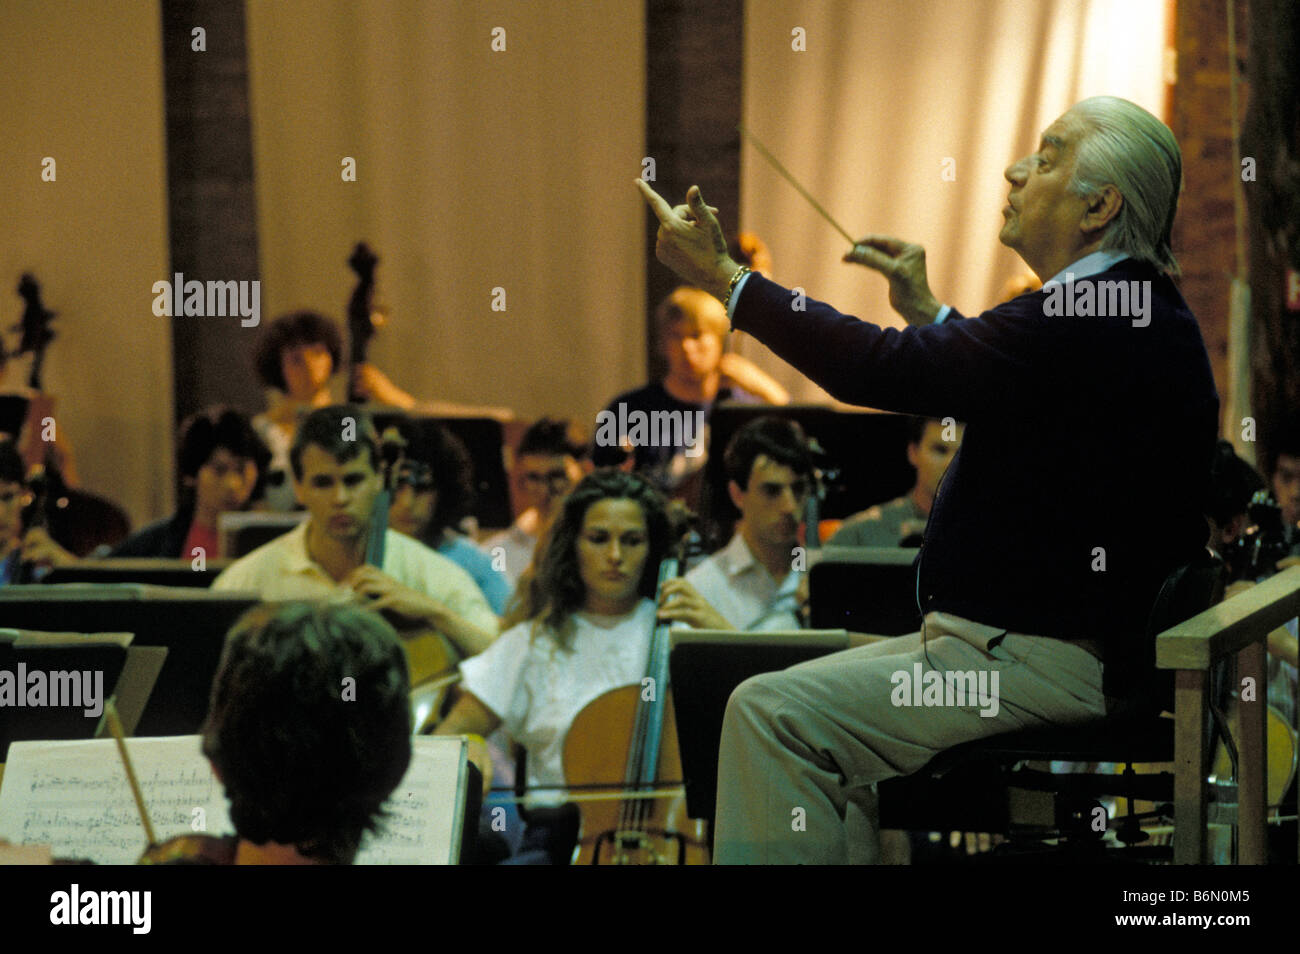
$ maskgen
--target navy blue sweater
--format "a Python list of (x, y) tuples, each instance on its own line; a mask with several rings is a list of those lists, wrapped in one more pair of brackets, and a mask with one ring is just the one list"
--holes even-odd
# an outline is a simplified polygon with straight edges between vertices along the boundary
[(807, 298), (805, 312), (793, 311), (791, 292), (755, 274), (749, 277), (734, 308), (734, 327), (750, 333), (838, 399), (851, 404), (967, 422), (963, 444), (941, 484), (918, 561), (924, 609), (945, 611), (1008, 630), (1059, 638), (1100, 640), (1106, 648), (1108, 690), (1122, 691), (1152, 650), (1144, 635), (1157, 592), (1168, 572), (1203, 549), (1209, 532), (1201, 509), (1217, 430), (1218, 398), (1198, 324), (1172, 282), (1143, 263), (1128, 259), (1074, 284), (1109, 281), (1150, 281), (1149, 324), (1137, 328), (1129, 318), (1047, 316), (1042, 291), (1022, 296), (971, 319), (952, 312), (943, 324), (885, 330)]

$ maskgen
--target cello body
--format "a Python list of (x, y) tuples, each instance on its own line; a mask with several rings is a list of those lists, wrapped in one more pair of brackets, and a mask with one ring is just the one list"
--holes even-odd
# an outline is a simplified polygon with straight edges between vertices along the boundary
[[(606, 864), (708, 864), (710, 860), (703, 822), (688, 818), (684, 794), (669, 798), (611, 799), (579, 802), (582, 824), (575, 863)], [(576, 717), (567, 734), (563, 754), (565, 777), (570, 787), (599, 786), (617, 790), (625, 785), (618, 775), (632, 745), (638, 704), (642, 702), (643, 686), (638, 684), (611, 690), (589, 703)], [(661, 784), (680, 785), (682, 772), (670, 690), (662, 699), (664, 714), (656, 777)]]

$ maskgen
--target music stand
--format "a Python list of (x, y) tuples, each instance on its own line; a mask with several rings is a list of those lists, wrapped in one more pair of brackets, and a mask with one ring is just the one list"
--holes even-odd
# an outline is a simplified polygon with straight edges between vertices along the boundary
[(70, 583), (107, 584), (122, 583), (134, 583), (174, 587), (208, 588), (218, 575), (229, 565), (231, 561), (214, 559), (206, 562), (203, 570), (195, 569), (191, 560), (159, 558), (108, 558), (100, 560), (83, 560), (69, 566), (52, 568), (40, 582), (46, 585)]
[[(15, 699), (0, 720), (0, 762), (5, 762), (11, 741), (85, 739), (93, 738), (99, 724), (103, 704), (115, 691), (126, 664), (130, 634), (36, 633), (3, 629), (0, 633), (0, 671), (12, 674), (17, 692), (23, 696), (23, 705)], [(82, 692), (94, 693), (94, 687), (85, 685), (81, 677), (86, 672), (99, 675), (98, 714), (86, 715), (91, 700)], [(27, 705), (28, 679), (36, 672), (44, 675), (42, 695), (38, 704)], [(69, 691), (77, 698), (75, 706), (63, 697)]]
[(233, 560), (246, 555), (288, 532), (304, 521), (308, 515), (306, 511), (275, 512), (249, 511), (242, 512), (232, 511), (219, 514), (217, 526), (220, 551), (218, 555), (222, 558)]
[(722, 724), (728, 699), (736, 687), (747, 678), (766, 672), (771, 672), (848, 648), (848, 638), (846, 630), (745, 631), (673, 629), (670, 634), (670, 681), (689, 816), (712, 821), (716, 807), (717, 769)]
[(256, 594), (129, 584), (100, 585), (84, 584), (43, 585), (45, 584), (0, 586), (0, 624), (16, 628), (70, 632), (110, 631), (133, 634), (132, 646), (161, 646), (169, 650), (135, 734), (147, 736), (182, 735), (199, 733), (206, 715), (210, 690), (227, 632), (244, 612), (262, 602)]
[(905, 635), (921, 630), (921, 615), (917, 607), (915, 563), (918, 551), (910, 548), (846, 547), (834, 546), (812, 552), (816, 557), (809, 570), (809, 598), (811, 626), (820, 628), (842, 627), (848, 631), (889, 636)]

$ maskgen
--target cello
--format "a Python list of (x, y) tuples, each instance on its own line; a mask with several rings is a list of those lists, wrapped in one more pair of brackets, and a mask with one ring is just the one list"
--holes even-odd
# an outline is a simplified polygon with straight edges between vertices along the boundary
[[(640, 683), (611, 690), (592, 701), (576, 716), (565, 738), (563, 757), (565, 777), (570, 788), (579, 789), (609, 782), (609, 765), (622, 762), (625, 767), (621, 793), (611, 799), (579, 800), (582, 832), (577, 851), (577, 863), (604, 864), (708, 864), (709, 855), (703, 822), (687, 818), (683, 794), (662, 791), (665, 785), (679, 785), (682, 774), (675, 719), (668, 685), (669, 623), (658, 623), (652, 636), (645, 674)], [(698, 546), (698, 538), (693, 532), (679, 542), (677, 552), (660, 563), (657, 590), (667, 580), (680, 574), (691, 546)]]
[[(421, 725), (430, 713), (438, 708), (448, 686), (456, 680), (460, 654), (441, 633), (425, 627), (403, 627), (394, 623), (402, 640), (410, 675), (412, 711), (416, 726)], [(347, 322), (349, 333), (350, 400), (360, 405), (367, 399), (356, 389), (356, 369), (366, 362), (369, 342), (384, 322), (384, 312), (374, 304), (378, 256), (363, 242), (358, 242), (347, 262), (358, 279), (347, 306)], [(389, 428), (381, 438), (383, 488), (373, 507), (365, 563), (382, 570), (390, 506), (395, 492), (395, 477), (405, 444), (396, 428)]]

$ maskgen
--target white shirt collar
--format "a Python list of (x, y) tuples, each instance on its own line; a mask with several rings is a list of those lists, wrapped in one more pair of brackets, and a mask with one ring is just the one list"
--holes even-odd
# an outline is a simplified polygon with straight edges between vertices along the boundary
[(1059, 284), (1064, 282), (1068, 273), (1077, 279), (1100, 273), (1107, 270), (1119, 261), (1129, 257), (1128, 253), (1114, 250), (1098, 250), (1085, 256), (1070, 264), (1050, 278), (1045, 284), (1055, 282)]
[(758, 562), (741, 533), (738, 529), (722, 552), (720, 560), (729, 577), (734, 577), (746, 571), (759, 566)]

